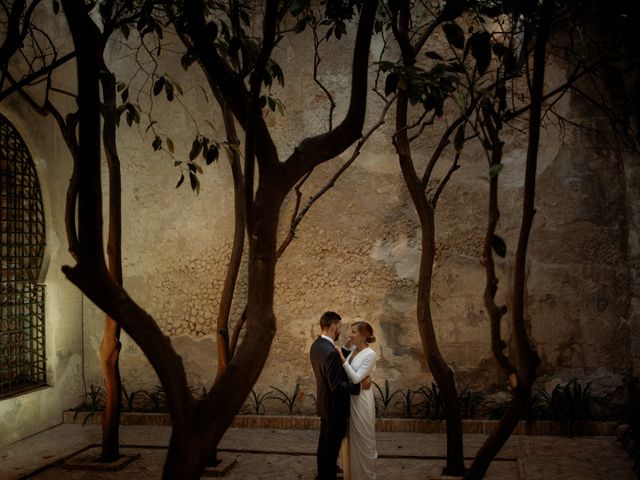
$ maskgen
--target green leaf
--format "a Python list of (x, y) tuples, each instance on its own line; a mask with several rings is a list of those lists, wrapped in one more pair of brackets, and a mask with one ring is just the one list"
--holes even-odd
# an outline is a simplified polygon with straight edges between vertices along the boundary
[(191, 150), (189, 154), (189, 160), (193, 160), (198, 156), (202, 149), (202, 144), (199, 139), (198, 140), (197, 138), (193, 141)]
[(185, 177), (184, 178), (184, 174), (181, 174), (181, 176), (178, 182), (177, 183), (175, 188), (179, 188), (184, 181)]
[(284, 74), (280, 65), (274, 62), (273, 61), (270, 65), (270, 69), (273, 76), (277, 78), (278, 82), (281, 86), (284, 86)]
[(461, 153), (463, 149), (465, 138), (465, 123), (463, 123), (457, 130), (455, 135), (454, 142), (454, 146), (457, 153)]
[(446, 37), (449, 44), (454, 47), (461, 50), (464, 49), (465, 41), (465, 37), (462, 28), (455, 23), (446, 23), (442, 25)]
[(385, 95), (387, 96), (396, 91), (398, 86), (399, 76), (396, 72), (392, 72), (387, 75), (385, 82)]
[(326, 40), (328, 40), (331, 36), (333, 33), (333, 27), (330, 27), (327, 31), (325, 37)]
[(491, 238), (491, 247), (500, 258), (506, 258), (507, 248), (506, 244), (502, 238), (497, 235), (493, 234)]
[(152, 143), (152, 146), (155, 152), (161, 148), (162, 143), (162, 139), (158, 136), (157, 135)]
[(467, 0), (447, 0), (441, 13), (442, 18), (445, 20), (454, 20), (462, 15), (467, 5)]
[(167, 98), (168, 101), (172, 101), (174, 98), (174, 86), (172, 82), (166, 80), (165, 85), (165, 90)]
[(167, 145), (169, 152), (173, 154), (174, 152), (174, 145), (171, 139), (172, 138), (167, 137), (166, 140)]
[(310, 4), (309, 0), (295, 0), (291, 6), (290, 9), (290, 13), (295, 16), (296, 16), (302, 13), (305, 9), (309, 8), (309, 4)]
[(196, 172), (202, 174), (203, 172), (202, 168), (197, 164), (192, 162), (188, 162), (190, 163), (187, 163), (187, 168), (188, 166), (189, 171), (195, 174)]
[(211, 145), (207, 151), (205, 157), (206, 166), (207, 165), (209, 165), (217, 160), (219, 156), (219, 149), (218, 145)]
[(116, 110), (116, 123), (119, 127), (122, 113), (125, 111), (125, 105), (119, 105)]
[(496, 177), (502, 170), (504, 167), (504, 165), (502, 164), (497, 164), (490, 167), (489, 174), (490, 178)]
[(184, 162), (176, 160), (175, 162), (174, 160), (174, 167), (176, 167), (182, 164)]
[(267, 100), (269, 109), (274, 112), (275, 112), (276, 106), (275, 102), (272, 97), (268, 97)]
[(194, 190), (198, 195), (200, 188), (200, 183), (198, 179), (196, 174), (191, 171), (189, 173), (190, 184), (193, 191)]
[(505, 54), (508, 49), (504, 44), (500, 43), (494, 43), (492, 46), (492, 50), (495, 55), (500, 58)]
[(123, 90), (121, 94), (121, 98), (123, 103), (127, 101), (129, 96), (129, 92), (128, 88), (127, 88)]
[(426, 53), (425, 51), (425, 56), (432, 59), (442, 61), (444, 61), (444, 58), (436, 52), (434, 51), (427, 51)]
[(162, 76), (157, 80), (155, 82), (153, 88), (153, 92), (154, 96), (155, 96), (159, 95), (161, 91), (162, 91), (165, 84), (165, 78), (166, 77)]
[(304, 17), (297, 22), (293, 29), (294, 33), (300, 33), (304, 31), (307, 25), (307, 19), (308, 18)]
[(117, 91), (120, 92), (126, 88), (126, 84), (123, 82), (119, 82), (117, 85)]
[(218, 28), (217, 24), (213, 21), (209, 21), (211, 22), (208, 22), (205, 29), (206, 33), (210, 38), (207, 40), (212, 41), (217, 37), (218, 32)]
[(490, 34), (487, 32), (479, 32), (472, 34), (468, 41), (472, 56), (476, 59), (476, 65), (479, 73), (483, 74), (487, 69), (490, 64), (491, 58), (491, 47)]
[(181, 58), (181, 64), (184, 70), (187, 71), (190, 66), (194, 63), (195, 59), (194, 55), (190, 52), (186, 52)]

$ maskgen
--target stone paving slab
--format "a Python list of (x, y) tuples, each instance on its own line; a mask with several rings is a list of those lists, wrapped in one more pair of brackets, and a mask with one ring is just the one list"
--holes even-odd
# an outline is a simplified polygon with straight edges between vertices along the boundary
[[(144, 426), (122, 426), (121, 431), (121, 443), (142, 456), (119, 472), (74, 471), (51, 465), (100, 441), (100, 427), (63, 424), (0, 450), (0, 480), (11, 480), (23, 478), (46, 479), (118, 479), (133, 478), (140, 480), (160, 478), (170, 434), (170, 427)], [(582, 480), (634, 480), (631, 463), (614, 437), (593, 437), (521, 436), (512, 436), (491, 466), (486, 478), (490, 480), (547, 480), (551, 479)], [(282, 430), (230, 428), (220, 444), (221, 456), (236, 456), (239, 462), (225, 478), (231, 480), (269, 479), (273, 478), (313, 480), (315, 473), (315, 451), (318, 432), (311, 430)], [(442, 434), (401, 433), (378, 432), (377, 436), (379, 456), (377, 467), (379, 480), (438, 478), (444, 464), (445, 438)], [(465, 449), (468, 456), (472, 456), (485, 439), (484, 434), (465, 435)]]

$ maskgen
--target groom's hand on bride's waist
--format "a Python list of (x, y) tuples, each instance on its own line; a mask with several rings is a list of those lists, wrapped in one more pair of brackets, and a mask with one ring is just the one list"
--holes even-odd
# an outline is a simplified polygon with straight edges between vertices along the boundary
[(370, 389), (372, 385), (372, 381), (370, 376), (368, 376), (364, 378), (361, 383), (361, 388), (365, 390), (366, 390)]

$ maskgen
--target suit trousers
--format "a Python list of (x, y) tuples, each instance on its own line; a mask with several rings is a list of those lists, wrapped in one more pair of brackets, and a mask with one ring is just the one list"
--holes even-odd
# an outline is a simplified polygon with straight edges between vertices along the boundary
[(330, 421), (321, 417), (320, 434), (318, 443), (317, 456), (318, 480), (336, 480), (336, 471), (337, 461), (342, 441), (346, 434), (348, 426), (348, 419), (343, 419), (336, 421)]

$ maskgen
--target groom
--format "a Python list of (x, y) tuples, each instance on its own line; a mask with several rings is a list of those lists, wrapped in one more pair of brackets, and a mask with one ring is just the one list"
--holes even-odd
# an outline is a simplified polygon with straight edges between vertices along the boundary
[(343, 368), (341, 359), (335, 348), (335, 341), (339, 338), (341, 330), (341, 318), (336, 312), (328, 311), (321, 316), (320, 323), (322, 334), (313, 343), (310, 350), (310, 357), (317, 384), (317, 397), (316, 402), (318, 413), (321, 419), (320, 437), (318, 442), (317, 455), (318, 480), (336, 480), (336, 465), (341, 443), (346, 433), (350, 411), (350, 395), (359, 395), (360, 388), (367, 389), (371, 388), (371, 380), (368, 376), (359, 384), (350, 383), (346, 373)]

